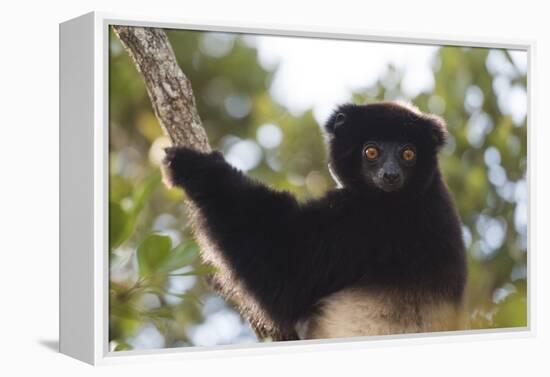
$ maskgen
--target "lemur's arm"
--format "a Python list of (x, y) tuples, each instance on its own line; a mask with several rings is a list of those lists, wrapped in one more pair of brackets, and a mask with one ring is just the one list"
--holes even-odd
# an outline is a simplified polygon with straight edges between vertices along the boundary
[(268, 312), (277, 320), (290, 322), (297, 319), (298, 312), (304, 304), (302, 296), (306, 295), (307, 287), (301, 282), (307, 279), (302, 272), (308, 263), (298, 246), (303, 236), (296, 227), (302, 209), (293, 196), (286, 192), (275, 191), (258, 182), (251, 179), (227, 163), (220, 152), (204, 153), (183, 147), (167, 148), (164, 163), (164, 173), (167, 183), (183, 188), (205, 221), (201, 222), (206, 227), (197, 230), (214, 242), (235, 274)]
[(260, 183), (248, 177), (238, 170), (227, 163), (220, 152), (203, 153), (186, 147), (172, 147), (166, 149), (163, 173), (168, 184), (183, 188), (189, 197), (206, 218), (210, 227), (217, 234), (225, 234), (229, 231), (232, 238), (246, 230), (246, 237), (254, 236), (255, 231), (269, 231), (270, 235), (289, 227), (288, 219), (299, 211), (299, 206), (293, 196), (286, 192), (275, 191)]

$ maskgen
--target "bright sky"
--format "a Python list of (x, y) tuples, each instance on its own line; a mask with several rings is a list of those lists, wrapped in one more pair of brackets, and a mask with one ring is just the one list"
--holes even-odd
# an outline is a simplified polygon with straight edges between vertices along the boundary
[(353, 91), (374, 83), (381, 76), (390, 62), (405, 71), (402, 89), (406, 95), (413, 96), (424, 90), (432, 89), (434, 81), (430, 66), (438, 47), (431, 46), (320, 39), (288, 37), (262, 36), (248, 37), (259, 49), (260, 62), (267, 67), (273, 67), (276, 63), (280, 64), (272, 88), (272, 96), (297, 114), (313, 106), (316, 120), (323, 123), (335, 106), (350, 99)]
[[(432, 66), (438, 47), (414, 44), (386, 43), (272, 36), (247, 36), (247, 41), (258, 47), (260, 62), (268, 68), (279, 64), (271, 91), (276, 100), (289, 108), (292, 113), (299, 113), (313, 106), (315, 119), (320, 123), (324, 122), (335, 106), (349, 100), (353, 91), (370, 85), (383, 75), (384, 71), (390, 62), (405, 73), (401, 88), (405, 96), (412, 97), (423, 91), (430, 91), (434, 84)], [(491, 50), (487, 64), (489, 70), (496, 75), (495, 88), (503, 112), (512, 115), (517, 124), (523, 120), (527, 111), (527, 97), (524, 89), (509, 83), (517, 70), (523, 73), (527, 72), (527, 53), (520, 51), (509, 51), (516, 67), (508, 62), (500, 50)]]

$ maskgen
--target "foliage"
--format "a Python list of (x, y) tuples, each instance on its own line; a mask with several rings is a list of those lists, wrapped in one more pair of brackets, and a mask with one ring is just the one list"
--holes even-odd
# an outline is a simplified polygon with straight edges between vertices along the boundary
[[(248, 326), (238, 317), (231, 305), (220, 300), (206, 284), (211, 268), (198, 260), (198, 248), (190, 233), (182, 192), (160, 185), (158, 166), (166, 141), (154, 116), (141, 79), (116, 38), (111, 34), (110, 75), (110, 335), (113, 350), (257, 341)], [(464, 224), (464, 237), (468, 248), (469, 276), (467, 295), (467, 315), (472, 328), (526, 326), (526, 278), (527, 252), (526, 205), (526, 119), (513, 114), (506, 96), (508, 92), (525, 93), (526, 78), (508, 51), (454, 47), (443, 47), (437, 50), (432, 68), (435, 86), (409, 99), (402, 89), (404, 72), (390, 65), (377, 82), (353, 93), (354, 101), (361, 102), (385, 99), (408, 99), (422, 110), (441, 114), (448, 122), (450, 137), (440, 161), (447, 182), (453, 194)], [(321, 131), (311, 110), (294, 115), (271, 97), (269, 90), (277, 67), (266, 68), (260, 64), (256, 47), (246, 37), (236, 34), (222, 34), (185, 31), (168, 31), (169, 36), (180, 65), (192, 83), (201, 115), (212, 145), (223, 152), (228, 160), (270, 186), (290, 191), (304, 200), (321, 195), (334, 184), (326, 168), (326, 158)]]

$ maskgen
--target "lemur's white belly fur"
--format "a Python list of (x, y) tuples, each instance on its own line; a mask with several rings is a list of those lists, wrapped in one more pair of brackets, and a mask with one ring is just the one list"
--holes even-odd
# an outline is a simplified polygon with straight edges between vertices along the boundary
[(324, 339), (329, 338), (425, 332), (456, 330), (460, 328), (458, 304), (423, 296), (421, 293), (399, 293), (386, 289), (362, 288), (349, 288), (333, 294), (322, 300), (319, 313), (305, 321), (298, 323), (296, 329), (301, 339)]

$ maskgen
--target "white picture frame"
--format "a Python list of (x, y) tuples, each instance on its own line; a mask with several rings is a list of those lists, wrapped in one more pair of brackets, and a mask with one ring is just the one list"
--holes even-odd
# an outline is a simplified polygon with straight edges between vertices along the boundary
[[(275, 352), (284, 353), (304, 352), (325, 349), (346, 349), (384, 346), (389, 343), (423, 343), (467, 341), (489, 338), (531, 337), (535, 335), (534, 301), (534, 269), (530, 268), (533, 264), (536, 253), (531, 244), (533, 227), (528, 225), (528, 327), (488, 330), (471, 330), (448, 333), (438, 333), (330, 340), (205, 347), (193, 347), (144, 351), (110, 352), (108, 342), (108, 163), (108, 30), (110, 25), (126, 25), (245, 33), (434, 45), (447, 45), (514, 49), (526, 51), (528, 56), (528, 185), (531, 199), (534, 188), (532, 173), (533, 137), (533, 88), (531, 83), (535, 81), (533, 68), (534, 40), (501, 40), (407, 33), (379, 32), (366, 32), (359, 30), (264, 25), (202, 22), (195, 20), (141, 17), (93, 12), (60, 24), (60, 352), (93, 365), (161, 359), (199, 358), (238, 355), (255, 355)], [(532, 220), (532, 203), (529, 199), (528, 214)]]

